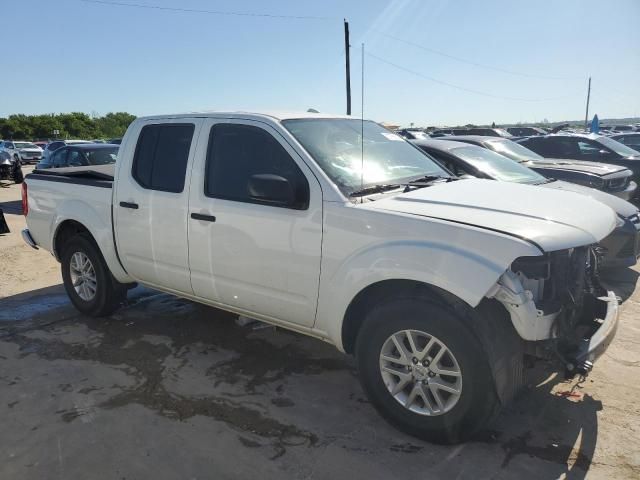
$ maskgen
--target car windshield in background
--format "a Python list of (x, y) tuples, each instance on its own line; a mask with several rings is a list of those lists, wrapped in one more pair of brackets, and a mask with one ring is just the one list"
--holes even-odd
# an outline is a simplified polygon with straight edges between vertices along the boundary
[[(399, 136), (373, 122), (348, 119), (297, 119), (282, 121), (283, 124), (302, 145), (331, 179), (336, 183), (343, 193), (347, 195), (364, 187), (380, 184), (395, 184), (425, 176), (435, 176), (450, 177), (450, 175), (425, 154)], [(364, 134), (364, 146), (362, 140), (362, 130)]]
[(109, 149), (102, 149), (91, 151), (86, 152), (87, 157), (89, 165), (98, 165), (111, 164), (116, 162), (118, 148)]
[(38, 148), (35, 144), (27, 142), (14, 142), (15, 148), (19, 149), (26, 148)]
[(546, 183), (547, 179), (534, 171), (517, 163), (512, 160), (490, 150), (476, 146), (468, 146), (451, 149), (451, 153), (467, 162), (477, 169), (485, 173), (496, 180), (521, 183), (534, 184)]
[(637, 156), (639, 152), (619, 142), (608, 137), (600, 137), (597, 141), (601, 144), (617, 153), (622, 156), (626, 157), (631, 156)]
[(492, 150), (515, 161), (522, 162), (532, 160), (544, 160), (544, 158), (536, 153), (517, 143), (516, 142), (508, 141), (491, 140), (486, 142)]

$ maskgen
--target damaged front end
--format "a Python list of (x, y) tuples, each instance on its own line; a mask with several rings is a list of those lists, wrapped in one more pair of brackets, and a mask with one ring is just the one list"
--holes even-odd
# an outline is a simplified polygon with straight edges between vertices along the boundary
[(601, 254), (595, 246), (585, 246), (545, 254), (541, 256), (517, 258), (486, 297), (497, 299), (509, 313), (514, 327), (521, 338), (527, 342), (527, 352), (540, 357), (554, 357), (560, 360), (568, 375), (587, 374), (596, 358), (604, 352), (615, 335), (618, 318), (618, 300), (614, 293), (602, 287), (598, 274), (598, 265)]

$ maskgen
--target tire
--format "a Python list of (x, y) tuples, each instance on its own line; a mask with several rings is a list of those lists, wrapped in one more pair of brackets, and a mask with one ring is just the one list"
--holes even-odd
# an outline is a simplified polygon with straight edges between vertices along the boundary
[[(126, 288), (113, 278), (98, 248), (89, 236), (80, 234), (71, 238), (64, 248), (61, 260), (61, 267), (64, 286), (72, 303), (80, 312), (93, 317), (99, 317), (109, 315), (121, 305), (126, 298)], [(90, 262), (90, 268), (79, 269), (78, 266), (86, 266), (85, 259)], [(73, 286), (76, 279), (77, 284)]]
[[(369, 310), (356, 341), (356, 356), (361, 382), (372, 404), (387, 421), (404, 432), (427, 441), (444, 444), (458, 443), (467, 439), (483, 427), (500, 406), (487, 358), (479, 341), (452, 307), (440, 301), (433, 301), (427, 295), (411, 298), (398, 298), (386, 300)], [(405, 355), (412, 352), (407, 332), (411, 335), (417, 354), (403, 364), (402, 357), (392, 336), (406, 348)], [(442, 344), (447, 350), (437, 359)], [(389, 358), (398, 359), (399, 363), (389, 362)], [(403, 376), (397, 376), (389, 371), (400, 372)], [(442, 372), (460, 374), (456, 376), (446, 375)], [(408, 382), (403, 388), (401, 378)], [(417, 395), (411, 398), (415, 386)], [(392, 392), (394, 386), (402, 389)], [(409, 407), (403, 404), (409, 400)], [(439, 398), (438, 403), (434, 390)]]
[(24, 177), (22, 169), (19, 163), (16, 163), (13, 169), (12, 177), (15, 184), (19, 184), (23, 183), (24, 179)]

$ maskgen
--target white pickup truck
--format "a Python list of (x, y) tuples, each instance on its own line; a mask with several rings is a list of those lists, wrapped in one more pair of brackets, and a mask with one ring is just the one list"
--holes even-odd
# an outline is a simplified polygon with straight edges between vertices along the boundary
[(74, 306), (89, 316), (108, 315), (123, 302), (128, 287), (137, 283), (316, 337), (356, 356), (363, 387), (375, 406), (386, 419), (408, 433), (436, 442), (460, 442), (483, 426), (521, 387), (524, 355), (554, 357), (568, 373), (585, 373), (614, 337), (619, 307), (615, 294), (599, 285), (597, 243), (614, 229), (617, 217), (609, 207), (579, 194), (519, 184), (452, 178), (426, 154), (374, 122), (311, 113), (282, 115), (234, 112), (157, 116), (134, 120), (123, 139), (116, 165), (37, 171), (27, 176), (22, 190), (28, 229), (22, 233), (27, 244), (49, 250), (61, 263), (64, 284)]

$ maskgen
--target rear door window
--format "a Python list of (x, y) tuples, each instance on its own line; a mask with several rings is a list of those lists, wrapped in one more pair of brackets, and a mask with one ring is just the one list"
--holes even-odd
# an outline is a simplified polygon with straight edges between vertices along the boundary
[(189, 154), (195, 128), (195, 124), (160, 124), (156, 125), (148, 125), (142, 128), (137, 144), (132, 167), (132, 174), (137, 183), (144, 188), (174, 193), (179, 193), (183, 191)]

